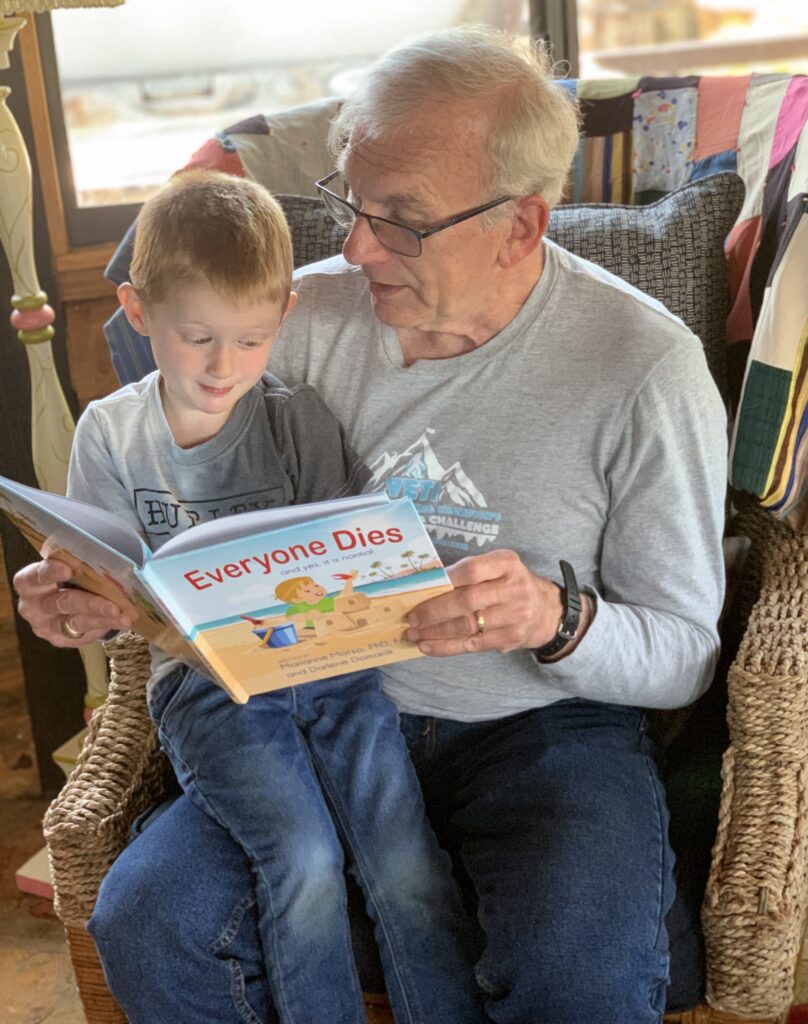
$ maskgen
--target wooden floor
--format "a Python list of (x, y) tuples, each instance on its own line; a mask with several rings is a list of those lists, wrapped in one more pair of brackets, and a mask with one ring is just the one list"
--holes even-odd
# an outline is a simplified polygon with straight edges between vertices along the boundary
[(84, 1018), (75, 985), (61, 926), (49, 901), (19, 892), (14, 883), (14, 871), (43, 844), (40, 825), (47, 802), (42, 799), (0, 799), (0, 1019), (3, 1024), (84, 1024)]

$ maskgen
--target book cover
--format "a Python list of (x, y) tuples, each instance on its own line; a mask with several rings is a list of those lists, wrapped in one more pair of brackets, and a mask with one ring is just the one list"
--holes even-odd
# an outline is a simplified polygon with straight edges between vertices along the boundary
[(237, 701), (244, 702), (253, 694), (421, 656), (417, 646), (404, 640), (407, 613), (420, 602), (452, 587), (415, 507), (409, 498), (392, 501), (382, 492), (312, 504), (249, 512), (213, 521), (179, 534), (153, 554), (134, 530), (107, 511), (0, 478), (0, 506), (41, 554), (68, 562), (78, 584), (115, 602), (132, 620), (134, 629), (159, 647), (214, 679)]
[(188, 641), (198, 650), (236, 700), (246, 700), (251, 694), (420, 656), (418, 648), (404, 639), (406, 614), (419, 602), (452, 587), (411, 500), (389, 501), (385, 496), (374, 504), (171, 555), (167, 546), (144, 566), (141, 577), (163, 604), (169, 607)]

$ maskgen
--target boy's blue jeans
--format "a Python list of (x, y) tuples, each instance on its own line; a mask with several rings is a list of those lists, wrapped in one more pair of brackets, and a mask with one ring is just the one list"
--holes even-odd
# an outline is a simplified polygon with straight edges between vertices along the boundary
[[(642, 714), (635, 709), (571, 700), (507, 719), (470, 724), (403, 715), (401, 724), (421, 780), (431, 822), (465, 875), (483, 927), (477, 975), (486, 992), (487, 1019), (498, 1024), (655, 1024), (662, 1020), (668, 972), (667, 938), (663, 920), (673, 898), (672, 856), (667, 839), (667, 812)], [(113, 991), (133, 1024), (246, 1024), (272, 1021), (248, 862), (229, 836), (183, 795), (156, 814), (114, 864), (103, 885), (90, 925)], [(326, 1000), (317, 1021), (331, 1023)]]
[[(185, 792), (197, 807), (228, 831), (252, 862), (257, 898), (258, 924), (268, 980), (277, 1014), (284, 1024), (359, 1024), (366, 1019), (350, 938), (345, 885), (344, 841), (350, 871), (360, 885), (374, 926), (395, 1020), (404, 1024), (483, 1024), (482, 998), (474, 983), (472, 931), (447, 854), (440, 849), (426, 817), (418, 780), (400, 730), (397, 709), (382, 693), (379, 672), (356, 673), (254, 696), (246, 705), (235, 704), (222, 689), (191, 669), (179, 668), (155, 684), (148, 703), (162, 744)], [(186, 1019), (151, 1012), (141, 1018), (150, 1022)], [(216, 1019), (200, 1011), (197, 1021)]]

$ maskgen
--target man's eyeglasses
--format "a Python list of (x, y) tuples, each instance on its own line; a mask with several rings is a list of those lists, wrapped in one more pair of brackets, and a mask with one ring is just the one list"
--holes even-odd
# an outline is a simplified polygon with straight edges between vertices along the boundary
[(503, 196), (475, 208), (465, 211), (423, 231), (388, 219), (364, 213), (327, 186), (342, 176), (340, 171), (336, 171), (315, 183), (325, 207), (331, 216), (346, 232), (350, 231), (359, 216), (366, 220), (379, 243), (391, 252), (408, 257), (419, 257), (422, 251), (422, 240), (448, 228), (485, 212), (511, 200), (512, 196)]

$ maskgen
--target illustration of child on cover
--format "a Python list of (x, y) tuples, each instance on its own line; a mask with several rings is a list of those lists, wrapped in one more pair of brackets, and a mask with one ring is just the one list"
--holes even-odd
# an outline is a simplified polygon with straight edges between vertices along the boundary
[[(287, 603), (286, 616), (304, 615), (311, 612), (329, 613), (335, 611), (335, 596), (329, 596), (326, 588), (309, 576), (300, 576), (284, 580), (275, 588), (275, 595), (279, 601)], [(359, 573), (356, 569), (349, 574), (338, 574), (338, 578), (344, 578), (345, 582), (340, 595), (352, 593), (354, 582)], [(307, 630), (314, 630), (314, 621), (308, 618), (302, 627)]]

